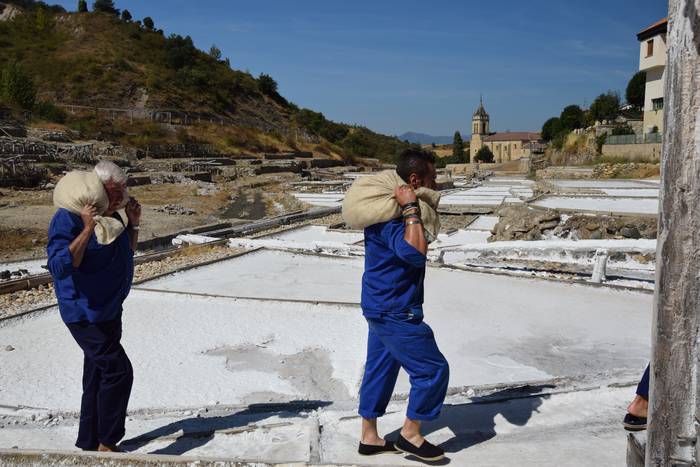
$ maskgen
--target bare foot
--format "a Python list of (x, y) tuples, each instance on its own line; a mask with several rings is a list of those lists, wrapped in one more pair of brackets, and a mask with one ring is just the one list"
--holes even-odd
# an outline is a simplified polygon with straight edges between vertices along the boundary
[(98, 447), (97, 451), (102, 452), (122, 452), (122, 450), (116, 446), (105, 445), (101, 443), (100, 443)]
[(361, 439), (361, 443), (365, 445), (378, 446), (385, 446), (386, 442), (383, 438), (376, 436), (372, 437), (368, 436)]
[(415, 433), (411, 434), (406, 433), (402, 430), (400, 434), (405, 439), (415, 446), (420, 447), (426, 439), (419, 433)]
[(637, 394), (634, 399), (627, 409), (628, 413), (632, 415), (637, 417), (646, 418), (648, 414), (648, 401)]

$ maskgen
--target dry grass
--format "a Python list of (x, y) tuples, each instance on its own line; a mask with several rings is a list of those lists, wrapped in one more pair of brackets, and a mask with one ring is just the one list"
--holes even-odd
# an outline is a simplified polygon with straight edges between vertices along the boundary
[(47, 231), (43, 231), (36, 229), (8, 229), (0, 226), (0, 254), (3, 254), (20, 250), (29, 250), (38, 246), (36, 245), (46, 245), (47, 241)]
[(133, 187), (129, 188), (129, 194), (138, 199), (141, 204), (155, 205), (172, 204), (180, 204), (187, 198), (195, 197), (197, 188), (196, 185), (161, 184), (159, 185), (148, 185)]

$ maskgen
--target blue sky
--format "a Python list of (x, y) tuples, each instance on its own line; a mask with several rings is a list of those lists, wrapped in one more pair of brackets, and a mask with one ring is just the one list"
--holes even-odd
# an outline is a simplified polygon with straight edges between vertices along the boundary
[[(451, 135), (456, 129), (468, 134), (471, 116), (482, 93), (493, 130), (538, 130), (548, 117), (558, 115), (566, 104), (589, 104), (599, 94), (611, 89), (624, 93), (627, 82), (638, 68), (638, 46), (635, 33), (667, 15), (666, 0), (591, 0), (580, 2), (559, 0), (413, 1), (268, 0), (260, 2), (223, 0), (115, 0), (116, 7), (129, 9), (136, 20), (149, 15), (164, 32), (191, 36), (199, 48), (206, 50), (215, 43), (235, 68), (273, 75), (283, 96), (300, 106), (323, 112), (329, 119), (362, 125), (390, 135), (412, 130), (437, 135)], [(71, 11), (78, 1), (57, 1)]]

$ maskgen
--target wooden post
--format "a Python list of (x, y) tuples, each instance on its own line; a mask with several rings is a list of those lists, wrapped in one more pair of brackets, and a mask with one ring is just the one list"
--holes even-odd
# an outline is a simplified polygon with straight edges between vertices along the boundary
[(700, 313), (700, 0), (669, 0), (668, 61), (666, 69), (664, 127), (661, 174), (660, 210), (653, 329), (648, 441), (646, 448), (646, 466), (696, 465), (696, 413), (698, 405), (698, 329)]

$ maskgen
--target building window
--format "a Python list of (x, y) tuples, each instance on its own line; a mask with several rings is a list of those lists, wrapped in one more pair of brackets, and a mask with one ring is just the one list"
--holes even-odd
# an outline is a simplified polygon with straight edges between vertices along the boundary
[(654, 111), (656, 111), (663, 110), (664, 105), (664, 101), (663, 98), (655, 98), (657, 99), (652, 99), (652, 106)]
[(647, 52), (646, 57), (650, 57), (653, 56), (653, 52), (654, 46), (653, 48), (654, 40), (652, 39), (648, 41), (647, 42)]

